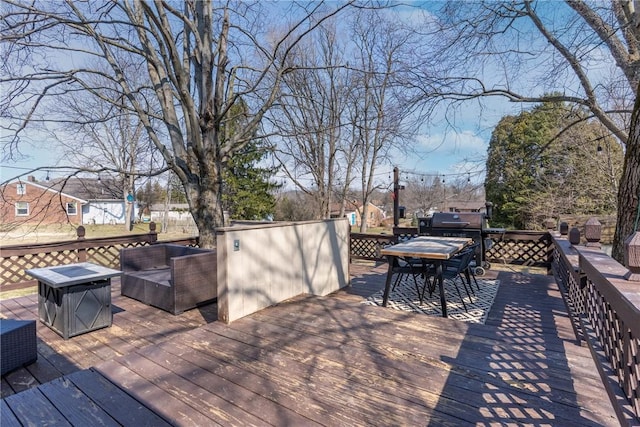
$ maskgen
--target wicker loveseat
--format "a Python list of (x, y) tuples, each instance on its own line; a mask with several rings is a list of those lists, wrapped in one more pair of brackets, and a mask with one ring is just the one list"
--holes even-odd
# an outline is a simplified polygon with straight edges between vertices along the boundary
[(179, 314), (200, 304), (212, 301), (217, 297), (217, 260), (215, 250), (208, 250), (172, 244), (158, 244), (144, 247), (120, 249), (120, 263), (123, 274), (121, 278), (121, 294), (175, 314)]

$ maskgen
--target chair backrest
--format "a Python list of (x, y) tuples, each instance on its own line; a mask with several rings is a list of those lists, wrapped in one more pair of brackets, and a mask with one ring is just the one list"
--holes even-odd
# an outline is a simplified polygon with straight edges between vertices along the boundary
[(457, 261), (455, 265), (456, 273), (461, 273), (465, 271), (469, 266), (470, 262), (471, 262), (475, 255), (475, 246), (471, 245), (460, 252), (457, 256), (453, 258)]

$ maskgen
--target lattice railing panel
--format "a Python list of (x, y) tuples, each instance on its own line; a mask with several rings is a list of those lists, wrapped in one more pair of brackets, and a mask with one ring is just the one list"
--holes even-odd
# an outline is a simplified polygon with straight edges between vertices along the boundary
[(68, 264), (77, 262), (78, 260), (76, 251), (71, 250), (58, 251), (38, 253), (7, 257), (0, 258), (0, 286), (7, 284), (13, 284), (33, 280), (33, 278), (25, 273), (25, 270), (29, 269)]
[(119, 269), (120, 265), (119, 254), (121, 249), (126, 248), (146, 246), (150, 244), (147, 242), (130, 242), (132, 243), (108, 245), (97, 247), (86, 248), (87, 261), (102, 265), (110, 268)]
[(619, 317), (616, 312), (591, 281), (587, 279), (586, 292), (585, 311), (588, 321), (599, 344), (613, 371), (617, 376), (619, 384), (629, 402), (636, 417), (640, 418), (640, 337), (635, 337), (631, 332), (630, 326), (625, 324)]
[(549, 241), (545, 240), (516, 240), (508, 239), (492, 238), (493, 245), (485, 251), (485, 259), (490, 262), (497, 262), (507, 264), (512, 264), (530, 266), (548, 266), (551, 252)]
[(575, 267), (570, 263), (568, 259), (563, 256), (560, 249), (554, 245), (552, 257), (552, 267), (558, 284), (563, 296), (566, 305), (571, 318), (572, 325), (577, 338), (580, 340), (584, 340), (584, 334), (580, 325), (580, 317), (584, 310), (585, 291), (581, 289), (575, 273)]
[(93, 248), (88, 248), (86, 251), (87, 256), (86, 261), (105, 266), (110, 268), (119, 269), (119, 255), (120, 245), (116, 246), (112, 245), (108, 246)]
[(384, 235), (369, 235), (352, 233), (350, 240), (350, 256), (354, 259), (363, 259), (379, 261), (383, 261), (384, 257), (380, 254), (380, 250), (385, 247), (394, 244), (396, 239), (392, 236)]

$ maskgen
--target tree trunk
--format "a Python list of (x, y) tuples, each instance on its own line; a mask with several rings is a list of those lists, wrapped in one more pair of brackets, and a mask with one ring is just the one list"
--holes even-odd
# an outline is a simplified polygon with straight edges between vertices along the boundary
[(361, 220), (360, 229), (360, 233), (366, 233), (368, 228), (368, 224), (367, 220), (369, 213), (368, 202), (365, 201), (362, 208)]
[(216, 228), (224, 226), (224, 217), (221, 200), (221, 181), (219, 178), (220, 168), (211, 167), (206, 176), (200, 177), (197, 182), (190, 182), (184, 185), (191, 213), (199, 232), (199, 247), (204, 248), (211, 249), (216, 247)]
[(634, 228), (639, 226), (636, 221), (640, 207), (640, 84), (637, 90), (636, 99), (632, 116), (630, 127), (629, 137), (626, 144), (626, 149), (623, 170), (618, 193), (617, 225), (613, 243), (612, 254), (613, 257), (622, 264), (624, 259), (624, 240), (632, 233), (637, 230)]

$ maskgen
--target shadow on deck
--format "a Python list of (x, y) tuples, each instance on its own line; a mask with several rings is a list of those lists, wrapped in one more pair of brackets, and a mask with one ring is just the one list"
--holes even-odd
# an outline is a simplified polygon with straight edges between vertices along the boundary
[[(490, 271), (502, 284), (485, 325), (470, 324), (362, 304), (362, 299), (383, 287), (386, 267), (353, 264), (351, 286), (326, 298), (302, 296), (226, 325), (215, 321), (215, 304), (176, 317), (119, 296), (119, 288), (114, 285), (114, 326), (64, 341), (43, 325), (38, 325), (39, 362), (3, 377), (2, 426), (9, 425), (15, 418), (34, 421), (53, 420), (77, 425), (91, 423), (138, 425), (232, 425), (499, 425), (512, 423), (534, 425), (619, 425), (587, 348), (577, 345), (562, 299), (552, 276)], [(36, 297), (25, 297), (1, 302), (3, 317), (37, 318)], [(54, 380), (50, 365), (66, 376)]]

